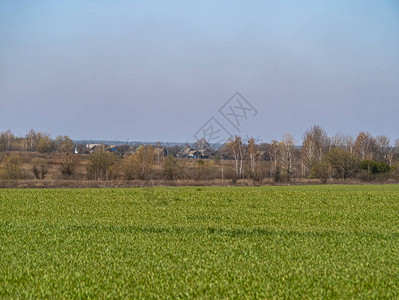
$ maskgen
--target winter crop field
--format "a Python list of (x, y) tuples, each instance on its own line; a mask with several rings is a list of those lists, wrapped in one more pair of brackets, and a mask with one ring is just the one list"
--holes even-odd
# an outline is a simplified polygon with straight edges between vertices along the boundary
[(399, 297), (399, 186), (385, 185), (381, 186), (329, 186), (233, 188), (229, 187), (200, 187), (116, 189), (15, 190), (11, 189), (0, 190), (0, 298), (104, 298), (109, 297), (158, 298), (268, 298), (272, 297), (299, 298), (395, 298)]

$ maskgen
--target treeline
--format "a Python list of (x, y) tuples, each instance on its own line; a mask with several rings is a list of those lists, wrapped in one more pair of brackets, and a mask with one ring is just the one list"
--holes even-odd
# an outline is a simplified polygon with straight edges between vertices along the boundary
[[(284, 135), (281, 140), (274, 140), (269, 143), (256, 144), (254, 139), (244, 140), (237, 135), (218, 149), (212, 149), (205, 140), (198, 140), (195, 146), (200, 153), (209, 153), (202, 158), (175, 157), (179, 150), (175, 146), (166, 157), (152, 145), (143, 145), (129, 152), (108, 152), (105, 147), (98, 147), (91, 154), (76, 154), (88, 152), (85, 145), (76, 145), (68, 136), (58, 136), (53, 140), (49, 135), (32, 130), (24, 137), (16, 137), (8, 130), (0, 133), (0, 173), (0, 179), (3, 186), (10, 186), (22, 179), (44, 180), (50, 177), (54, 180), (95, 180), (99, 181), (120, 180), (161, 180), (165, 181), (180, 180), (210, 180), (227, 179), (234, 183), (241, 180), (247, 180), (260, 184), (266, 180), (270, 182), (289, 182), (307, 179), (317, 179), (322, 182), (355, 180), (368, 181), (397, 181), (399, 177), (399, 139), (392, 143), (387, 136), (373, 136), (362, 131), (356, 138), (344, 135), (329, 137), (324, 129), (318, 126), (314, 126), (304, 133), (302, 142), (299, 147), (290, 134)], [(22, 156), (26, 152), (38, 153), (37, 157), (28, 161)]]
[[(50, 165), (54, 163), (53, 159), (43, 154), (58, 153), (58, 167), (61, 178), (71, 178), (79, 164), (79, 157), (75, 155), (76, 144), (67, 136), (59, 136), (52, 140), (50, 135), (32, 130), (23, 138), (14, 136), (10, 130), (0, 133), (0, 152), (7, 153), (4, 155), (0, 155), (0, 186), (15, 186), (18, 180), (34, 178), (43, 180), (47, 177)], [(29, 168), (23, 168), (25, 162), (19, 152), (33, 152), (42, 153), (42, 156), (37, 155), (33, 160), (29, 161)]]
[[(83, 154), (88, 154), (89, 152), (85, 144), (77, 143), (73, 143), (70, 137), (60, 135), (55, 138), (51, 138), (51, 136), (44, 132), (37, 132), (32, 128), (24, 137), (20, 137), (16, 136), (9, 130), (4, 131), (0, 133), (0, 152), (9, 151), (28, 152), (51, 153), (64, 152), (67, 150), (78, 153)], [(65, 149), (66, 146), (69, 149)]]

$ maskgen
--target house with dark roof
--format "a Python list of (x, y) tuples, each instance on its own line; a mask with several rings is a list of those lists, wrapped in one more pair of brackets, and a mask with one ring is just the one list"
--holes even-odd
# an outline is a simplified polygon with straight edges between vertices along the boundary
[(186, 148), (180, 151), (176, 154), (177, 157), (194, 158), (201, 158), (201, 152), (195, 149), (188, 147), (186, 147)]

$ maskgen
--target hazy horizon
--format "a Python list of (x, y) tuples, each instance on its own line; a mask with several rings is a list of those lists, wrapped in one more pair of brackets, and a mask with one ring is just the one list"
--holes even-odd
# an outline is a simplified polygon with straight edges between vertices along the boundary
[[(32, 128), (53, 135), (68, 135), (75, 140), (114, 140), (178, 142), (194, 141), (193, 135), (213, 116), (229, 133), (258, 138), (263, 142), (278, 139), (287, 132), (291, 133), (299, 144), (305, 131), (313, 125), (320, 125), (331, 135), (338, 133), (356, 135), (361, 131), (367, 131), (374, 135), (387, 135), (393, 140), (399, 137), (399, 124), (397, 117), (399, 110), (399, 3), (393, 0), (373, 1), (294, 1), (290, 2), (264, 1), (205, 1), (198, 2), (180, 1), (70, 1), (58, 2), (36, 1), (6, 1), (0, 1), (0, 130), (11, 129), (15, 135), (23, 136)], [(218, 111), (237, 90), (257, 110), (236, 128)]]

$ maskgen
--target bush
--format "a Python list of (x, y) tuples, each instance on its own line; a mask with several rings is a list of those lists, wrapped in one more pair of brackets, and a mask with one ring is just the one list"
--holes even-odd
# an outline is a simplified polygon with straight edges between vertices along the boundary
[(339, 179), (343, 179), (345, 180), (353, 177), (357, 174), (358, 170), (358, 160), (355, 155), (343, 149), (338, 148), (334, 148), (327, 153), (325, 157), (326, 162), (328, 162), (332, 169), (332, 174), (334, 178)]
[(331, 172), (330, 170), (331, 168), (329, 163), (324, 159), (321, 160), (323, 161), (315, 163), (311, 170), (311, 177), (320, 179), (321, 182), (325, 184), (328, 180), (330, 177)]
[(23, 178), (22, 164), (22, 160), (20, 156), (17, 154), (13, 153), (6, 157), (4, 159), (1, 165), (0, 172), (0, 178), (5, 184), (9, 183), (12, 185), (16, 185), (18, 180)]
[(180, 168), (178, 163), (176, 159), (172, 156), (168, 156), (165, 161), (163, 165), (163, 175), (169, 180), (173, 180), (177, 178), (179, 174), (179, 170)]
[(44, 180), (44, 179), (48, 172), (47, 162), (44, 160), (36, 159), (33, 161), (32, 170), (32, 171), (36, 179), (39, 179)]
[(102, 149), (100, 149), (89, 156), (89, 161), (87, 167), (87, 174), (89, 179), (100, 180), (107, 180), (111, 179), (110, 168), (114, 165), (115, 161), (115, 157), (112, 153), (106, 152)]
[(155, 160), (154, 150), (152, 146), (140, 146), (136, 153), (124, 159), (123, 166), (123, 172), (125, 179), (129, 180), (136, 179), (142, 180), (146, 180), (150, 179), (153, 165)]
[(75, 172), (77, 165), (77, 159), (75, 155), (75, 154), (68, 153), (64, 153), (63, 156), (61, 163), (60, 170), (62, 176), (68, 177), (72, 176)]
[(384, 162), (380, 162), (368, 160), (365, 160), (361, 162), (359, 166), (361, 170), (366, 170), (371, 173), (375, 175), (378, 174), (380, 174), (388, 172), (392, 169), (391, 168), (388, 164)]
[(281, 169), (279, 165), (277, 165), (275, 171), (273, 175), (273, 178), (274, 182), (277, 182), (275, 183), (283, 181), (283, 178), (281, 173)]

